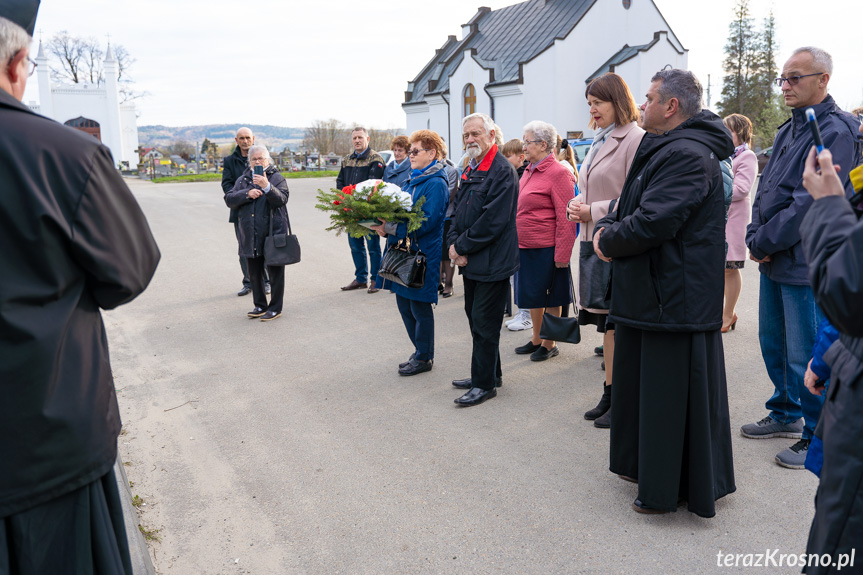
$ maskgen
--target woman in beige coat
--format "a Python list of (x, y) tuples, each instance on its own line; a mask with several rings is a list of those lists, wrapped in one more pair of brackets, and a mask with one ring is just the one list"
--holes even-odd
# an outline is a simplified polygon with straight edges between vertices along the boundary
[[(597, 131), (592, 145), (581, 167), (579, 174), (579, 188), (581, 193), (567, 204), (567, 218), (581, 224), (579, 240), (593, 253), (592, 241), (595, 222), (607, 215), (612, 201), (617, 200), (621, 194), (626, 176), (645, 131), (635, 124), (639, 117), (639, 109), (628, 87), (621, 77), (614, 73), (607, 73), (591, 81), (585, 91), (591, 117), (590, 127)], [(606, 371), (602, 398), (597, 406), (584, 414), (585, 419), (594, 421), (595, 427), (610, 428), (611, 389), (614, 347), (614, 326), (607, 319), (608, 309), (585, 309), (579, 303), (579, 323), (583, 325), (596, 325), (599, 332), (604, 333), (603, 350)], [(579, 278), (579, 282), (588, 281), (588, 278)]]

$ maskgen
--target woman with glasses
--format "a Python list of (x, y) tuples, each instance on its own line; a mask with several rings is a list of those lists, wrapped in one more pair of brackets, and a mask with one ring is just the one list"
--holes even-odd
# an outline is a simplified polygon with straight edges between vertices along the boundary
[[(267, 303), (264, 283), (264, 240), (270, 233), (271, 218), (273, 234), (287, 234), (288, 230), (286, 203), (290, 192), (286, 180), (272, 163), (271, 156), (264, 145), (253, 145), (248, 150), (249, 166), (237, 180), (232, 190), (225, 195), (225, 201), (228, 207), (238, 209), (239, 255), (246, 258), (255, 306), (247, 315), (251, 319), (259, 318), (263, 321), (269, 321), (280, 317), (283, 308), (284, 288), (284, 266), (266, 266), (269, 275), (271, 288), (270, 302)], [(255, 167), (263, 167), (263, 175), (255, 174)]]
[(520, 265), (517, 277), (516, 303), (519, 309), (529, 309), (532, 325), (532, 336), (529, 342), (515, 349), (516, 354), (529, 354), (532, 361), (542, 361), (558, 355), (559, 351), (554, 341), (540, 339), (543, 311), (556, 316), (561, 315), (561, 307), (571, 303), (569, 266), (576, 235), (575, 225), (566, 219), (565, 207), (573, 195), (576, 177), (557, 160), (558, 134), (553, 125), (540, 121), (532, 121), (523, 128), (523, 151), (529, 164), (521, 176), (516, 217)]
[[(589, 83), (585, 93), (591, 118), (589, 126), (596, 131), (593, 142), (581, 166), (579, 177), (580, 194), (567, 205), (567, 218), (581, 224), (580, 237), (582, 250), (592, 258), (594, 223), (609, 213), (610, 205), (620, 197), (625, 179), (645, 131), (635, 124), (639, 119), (638, 107), (628, 87), (621, 77), (614, 73), (607, 73)], [(603, 353), (605, 365), (605, 378), (602, 397), (596, 407), (584, 413), (585, 419), (594, 421), (596, 427), (609, 428), (611, 419), (611, 389), (614, 354), (614, 325), (607, 321), (608, 307), (584, 308), (580, 302), (578, 323), (596, 325), (598, 331), (603, 334)], [(591, 281), (586, 272), (591, 267), (580, 265), (579, 283), (582, 289)]]
[(437, 159), (443, 155), (444, 143), (438, 134), (429, 130), (418, 130), (409, 137), (410, 146), (408, 152), (412, 168), (409, 178), (401, 188), (410, 193), (414, 204), (425, 197), (421, 208), (426, 218), (419, 229), (408, 234), (405, 223), (387, 222), (382, 220), (380, 225), (371, 227), (380, 235), (387, 237), (387, 250), (404, 238), (409, 238), (412, 249), (417, 249), (425, 254), (427, 262), (423, 287), (411, 288), (378, 277), (378, 287), (388, 288), (395, 293), (397, 305), (414, 350), (409, 359), (399, 365), (398, 374), (405, 376), (411, 376), (432, 370), (434, 354), (434, 318), (432, 305), (437, 303), (445, 216), (449, 202), (449, 191), (447, 174), (444, 163)]

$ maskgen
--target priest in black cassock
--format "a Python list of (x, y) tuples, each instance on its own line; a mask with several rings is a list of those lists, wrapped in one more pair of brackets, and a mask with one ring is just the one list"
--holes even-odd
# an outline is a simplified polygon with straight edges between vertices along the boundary
[(146, 288), (161, 257), (142, 211), (118, 173), (108, 149), (91, 136), (34, 113), (20, 102), (32, 67), (28, 56), (39, 1), (0, 0), (0, 277), (0, 573), (23, 575), (74, 573), (132, 574), (117, 483), (113, 471), (121, 425), (100, 309), (111, 309), (130, 301)]
[(638, 484), (638, 494), (632, 509), (643, 514), (675, 511), (684, 501), (690, 511), (704, 517), (715, 516), (714, 501), (735, 490), (723, 348), (720, 331), (722, 325), (724, 252), (724, 220), (723, 183), (718, 159), (729, 157), (734, 149), (731, 137), (718, 115), (701, 109), (702, 87), (689, 71), (669, 69), (654, 75), (643, 106), (645, 135), (634, 158), (615, 211), (597, 222), (594, 243), (597, 256), (612, 261), (610, 319), (616, 324), (609, 470)]

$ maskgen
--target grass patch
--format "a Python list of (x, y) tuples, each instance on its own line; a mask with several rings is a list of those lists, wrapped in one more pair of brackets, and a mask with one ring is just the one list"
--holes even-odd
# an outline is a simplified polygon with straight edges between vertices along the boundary
[[(158, 177), (151, 180), (155, 183), (184, 183), (214, 181), (221, 181), (222, 175), (218, 174), (207, 173), (205, 174), (196, 174), (167, 177)], [(338, 175), (338, 171), (303, 171), (299, 172), (281, 172), (286, 179), (293, 179), (316, 178), (335, 177)]]
[(160, 542), (161, 538), (158, 534), (160, 530), (158, 529), (149, 529), (140, 524), (139, 524), (138, 528), (144, 536), (146, 541), (155, 541)]
[(137, 495), (134, 495), (132, 501), (132, 505), (137, 508), (140, 508), (141, 506), (144, 502), (144, 500)]

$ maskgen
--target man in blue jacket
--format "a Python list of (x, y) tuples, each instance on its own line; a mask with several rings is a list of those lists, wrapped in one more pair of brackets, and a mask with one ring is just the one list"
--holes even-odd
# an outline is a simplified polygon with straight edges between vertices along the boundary
[(760, 264), (761, 280), (759, 304), (759, 339), (767, 371), (775, 389), (766, 404), (769, 414), (758, 422), (745, 425), (740, 430), (745, 437), (757, 439), (776, 437), (799, 438), (798, 442), (776, 456), (777, 464), (794, 469), (803, 469), (810, 441), (820, 413), (823, 398), (809, 393), (804, 387), (804, 374), (815, 340), (816, 329), (821, 317), (809, 284), (807, 262), (801, 242), (800, 225), (813, 201), (803, 186), (802, 179), (805, 158), (814, 143), (805, 115), (806, 108), (814, 108), (826, 148), (830, 149), (841, 170), (839, 175), (849, 197), (853, 191), (848, 178), (849, 171), (859, 163), (863, 146), (856, 134), (857, 119), (839, 109), (827, 92), (832, 72), (832, 58), (823, 50), (812, 47), (796, 49), (785, 65), (777, 82), (781, 87), (786, 105), (792, 108), (792, 117), (780, 129), (773, 146), (774, 151), (761, 176), (746, 237), (751, 259)]
[(461, 406), (474, 406), (496, 396), (496, 387), (501, 385), (501, 366), (499, 354), (500, 331), (510, 287), (509, 278), (519, 269), (518, 244), (515, 219), (518, 195), (518, 184), (515, 171), (495, 145), (495, 130), (493, 121), (486, 114), (467, 115), (463, 121), (463, 141), (471, 162), (463, 173), (450, 228), (445, 239), (450, 256), (464, 278), (465, 310), (470, 326), (473, 342), (470, 378), (453, 381), (453, 386), (469, 390), (454, 402)]

